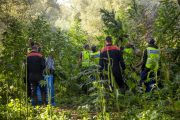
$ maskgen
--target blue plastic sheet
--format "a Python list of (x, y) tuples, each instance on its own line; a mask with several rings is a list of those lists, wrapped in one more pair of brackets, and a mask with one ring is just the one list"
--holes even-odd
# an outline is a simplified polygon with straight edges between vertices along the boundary
[[(47, 105), (49, 103), (49, 99), (52, 100), (50, 101), (53, 106), (55, 106), (54, 95), (54, 91), (53, 80), (53, 76), (52, 75), (50, 76), (43, 75), (44, 79), (45, 77), (46, 83), (46, 90), (47, 92), (46, 97), (46, 101)], [(42, 100), (41, 99), (41, 92), (39, 86), (37, 86), (37, 90), (36, 95), (37, 93), (37, 98), (38, 104), (41, 104)], [(34, 107), (34, 103), (32, 98), (31, 97), (31, 102)], [(50, 97), (48, 100), (48, 93)]]

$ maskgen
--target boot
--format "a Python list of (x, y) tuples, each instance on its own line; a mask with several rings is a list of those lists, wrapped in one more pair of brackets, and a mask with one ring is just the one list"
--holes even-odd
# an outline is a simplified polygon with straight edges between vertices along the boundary
[(33, 98), (34, 106), (37, 106), (37, 96), (36, 96), (34, 97)]
[(125, 87), (122, 87), (120, 88), (121, 94), (125, 95)]
[(45, 105), (46, 105), (46, 94), (44, 94), (40, 97), (42, 97), (42, 104)]

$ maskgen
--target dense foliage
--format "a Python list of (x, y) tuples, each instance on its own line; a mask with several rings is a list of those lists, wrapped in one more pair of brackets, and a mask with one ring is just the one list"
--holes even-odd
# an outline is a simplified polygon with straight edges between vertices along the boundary
[[(58, 5), (55, 0), (39, 1), (22, 0), (18, 1), (2, 0), (0, 3), (0, 22), (2, 27), (1, 31), (0, 54), (0, 72), (0, 118), (5, 119), (50, 119), (54, 120), (59, 119), (104, 119), (145, 120), (149, 119), (154, 120), (160, 119), (167, 120), (172, 120), (180, 118), (179, 110), (180, 106), (180, 74), (179, 70), (180, 64), (179, 60), (180, 50), (179, 34), (180, 27), (179, 23), (180, 13), (180, 9), (177, 1), (163, 0), (154, 2), (148, 1), (146, 3), (152, 3), (150, 6), (155, 4), (157, 8), (154, 9), (153, 13), (149, 14), (150, 9), (142, 0), (122, 1), (124, 0), (104, 1), (98, 0), (93, 2), (89, 0), (76, 0), (70, 1), (73, 12), (72, 17), (73, 17), (72, 24), (67, 26), (68, 29), (63, 29), (62, 24), (68, 24), (71, 19), (67, 18), (65, 22), (57, 17), (59, 15), (63, 17), (63, 13), (67, 13), (71, 9), (61, 9)], [(160, 74), (154, 76), (153, 91), (146, 93), (138, 93), (138, 84), (140, 79), (137, 68), (135, 72), (126, 68), (124, 79), (127, 85), (126, 95), (121, 95), (119, 89), (115, 82), (112, 73), (110, 76), (114, 90), (110, 87), (109, 80), (104, 80), (100, 78), (98, 69), (91, 69), (83, 73), (78, 67), (78, 63), (80, 52), (82, 52), (85, 44), (90, 43), (94, 45), (98, 43), (98, 50), (103, 49), (105, 36), (109, 35), (113, 37), (114, 43), (116, 46), (120, 37), (123, 37), (123, 41), (122, 46), (124, 46), (128, 40), (123, 35), (128, 34), (132, 39), (135, 45), (135, 49), (140, 48), (142, 51), (146, 49), (147, 38), (152, 37), (157, 41), (156, 43), (161, 51), (161, 63)], [(41, 53), (45, 58), (49, 56), (50, 52), (54, 50), (56, 55), (55, 56), (56, 77), (54, 87), (56, 108), (50, 105), (33, 107), (29, 102), (26, 92), (27, 89), (23, 79), (25, 76), (25, 67), (24, 60), (27, 53), (27, 42), (30, 36), (35, 41), (40, 42), (43, 47)], [(61, 28), (54, 27), (57, 21), (61, 21)], [(92, 74), (97, 77), (95, 81), (90, 77)], [(135, 58), (134, 64), (138, 63), (140, 59)], [(153, 70), (157, 71), (158, 67), (155, 65)], [(84, 93), (84, 89), (87, 89), (87, 94)], [(149, 16), (153, 17), (151, 22)], [(120, 6), (115, 4), (121, 3)], [(103, 72), (108, 75), (110, 73)], [(86, 84), (87, 88), (83, 88)], [(37, 8), (37, 5), (42, 7)]]

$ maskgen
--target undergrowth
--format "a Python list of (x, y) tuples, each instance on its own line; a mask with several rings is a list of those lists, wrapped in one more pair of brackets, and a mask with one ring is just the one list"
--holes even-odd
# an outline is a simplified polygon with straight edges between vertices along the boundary
[[(78, 62), (79, 54), (83, 51), (83, 47), (89, 40), (88, 36), (81, 28), (80, 18), (76, 20), (70, 31), (59, 30), (52, 32), (48, 24), (42, 16), (33, 19), (28, 26), (20, 20), (13, 21), (3, 34), (2, 44), (3, 48), (2, 53), (0, 80), (0, 118), (5, 119), (31, 119), (56, 120), (60, 119), (64, 120), (69, 119), (87, 119), (110, 120), (117, 119), (128, 120), (176, 120), (180, 118), (180, 83), (179, 60), (179, 33), (179, 20), (180, 14), (179, 7), (173, 2), (166, 0), (162, 0), (161, 5), (158, 11), (159, 15), (153, 25), (153, 37), (157, 39), (157, 44), (161, 52), (160, 67), (156, 64), (154, 66), (155, 74), (159, 70), (161, 74), (157, 74), (152, 78), (153, 80), (152, 91), (148, 93), (138, 93), (138, 84), (140, 80), (139, 74), (129, 69), (126, 69), (124, 77), (126, 84), (126, 94), (122, 95), (114, 80), (114, 78), (111, 72), (103, 71), (104, 74), (108, 75), (109, 79), (103, 79), (99, 77), (98, 65), (94, 68), (84, 71), (78, 68)], [(49, 104), (46, 106), (32, 106), (29, 99), (26, 98), (26, 87), (24, 83), (23, 77), (25, 77), (23, 61), (27, 53), (26, 43), (28, 37), (33, 37), (33, 39), (43, 44), (42, 55), (47, 58), (52, 48), (55, 52), (55, 66), (57, 69), (54, 87), (56, 108)], [(141, 4), (136, 6), (136, 0), (133, 0), (133, 4), (131, 4), (131, 8), (126, 11), (120, 9), (120, 14), (116, 17), (114, 12), (101, 9), (104, 25), (103, 32), (105, 33), (101, 36), (97, 36), (99, 43), (98, 50), (102, 49), (104, 45), (103, 41), (105, 36), (112, 35), (115, 45), (117, 45), (119, 39), (118, 38), (128, 34), (132, 37), (135, 47), (143, 50), (146, 42), (144, 39), (147, 31), (144, 28), (144, 23), (133, 26), (130, 21), (136, 21), (139, 15), (143, 13)], [(125, 37), (122, 46), (127, 42), (126, 38)], [(135, 57), (134, 64), (139, 62)], [(92, 75), (96, 77), (95, 82), (92, 78)], [(85, 88), (88, 92), (87, 93), (83, 92)], [(110, 86), (110, 78), (112, 84)]]

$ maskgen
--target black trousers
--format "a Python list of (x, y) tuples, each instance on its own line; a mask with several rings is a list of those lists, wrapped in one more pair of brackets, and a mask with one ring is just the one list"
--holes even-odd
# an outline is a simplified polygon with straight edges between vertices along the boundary
[(45, 86), (41, 86), (40, 83), (41, 80), (44, 80), (45, 82), (43, 75), (41, 74), (35, 73), (31, 73), (29, 76), (30, 85), (31, 91), (31, 97), (34, 97), (38, 95), (36, 95), (37, 89), (37, 87), (38, 85), (41, 91), (41, 95), (46, 94), (46, 84)]
[(121, 74), (121, 71), (113, 71), (113, 75), (117, 84), (120, 88), (123, 88), (125, 84), (124, 85), (124, 81)]
[[(116, 82), (119, 87), (119, 88), (123, 88), (125, 84), (121, 74), (121, 71), (117, 70), (113, 70), (115, 71), (112, 71), (112, 73)], [(108, 79), (108, 77), (109, 76), (105, 75), (105, 79)], [(112, 88), (112, 84), (111, 80), (112, 82), (111, 78), (110, 81), (111, 86)]]

